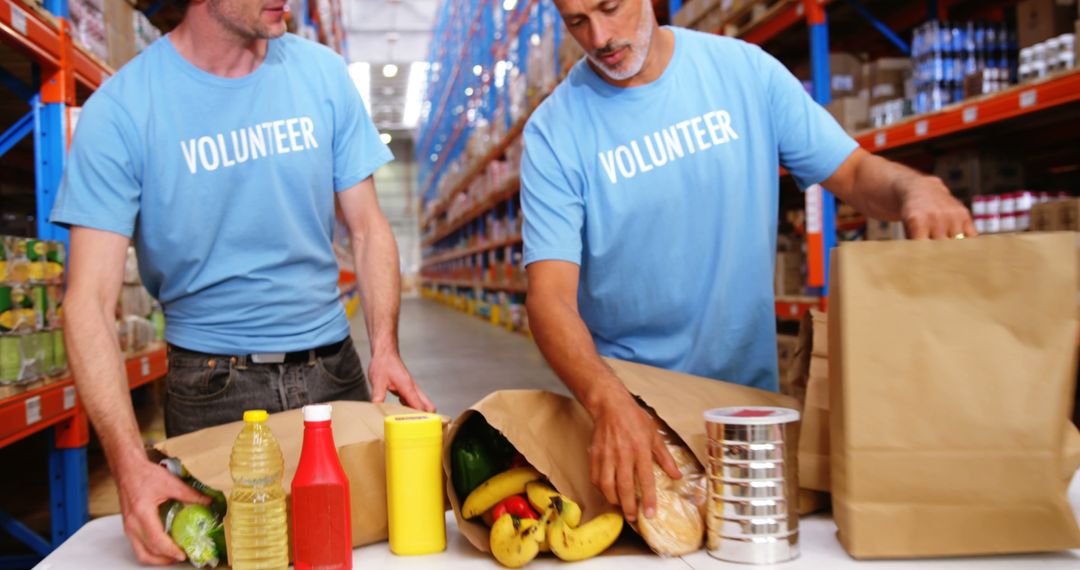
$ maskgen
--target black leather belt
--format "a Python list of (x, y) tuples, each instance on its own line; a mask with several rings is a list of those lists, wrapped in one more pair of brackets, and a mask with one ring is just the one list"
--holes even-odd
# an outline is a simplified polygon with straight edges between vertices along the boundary
[(340, 341), (312, 349), (302, 351), (271, 353), (256, 353), (241, 355), (227, 355), (206, 353), (192, 350), (170, 344), (171, 348), (191, 354), (208, 358), (234, 358), (242, 366), (248, 363), (265, 364), (304, 363), (314, 361), (316, 358), (330, 356), (340, 351), (347, 341), (351, 341), (351, 336)]

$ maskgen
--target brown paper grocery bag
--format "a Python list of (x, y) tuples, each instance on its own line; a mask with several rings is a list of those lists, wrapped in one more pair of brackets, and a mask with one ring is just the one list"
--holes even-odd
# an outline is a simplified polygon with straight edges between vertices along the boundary
[(1049, 551), (1080, 547), (1080, 531), (1066, 498), (1066, 430), (1061, 429), (1070, 412), (1075, 375), (1078, 331), (1076, 303), (1077, 242), (1074, 234), (1020, 234), (963, 240), (855, 243), (835, 250), (830, 301), (831, 430), (833, 510), (842, 545), (855, 558), (931, 557)]
[[(388, 538), (383, 420), (387, 416), (416, 411), (400, 405), (347, 401), (332, 402), (332, 423), (334, 439), (342, 466), (349, 480), (352, 524), (352, 543), (354, 547), (381, 541)], [(233, 485), (229, 470), (229, 459), (233, 444), (244, 422), (234, 422), (169, 439), (157, 445), (156, 449), (167, 456), (177, 458), (196, 479), (228, 495)], [(284, 463), (283, 486), (287, 495), (299, 461), (303, 438), (303, 413), (300, 409), (270, 415), (267, 423), (281, 447)], [(292, 533), (290, 517), (290, 542)]]
[(483, 552), (490, 552), (489, 531), (483, 524), (464, 519), (460, 511), (466, 497), (458, 497), (452, 481), (451, 453), (452, 444), (459, 430), (473, 414), (481, 414), (488, 424), (502, 433), (519, 452), (563, 494), (582, 506), (584, 523), (603, 513), (615, 510), (606, 500), (601, 492), (591, 484), (588, 453), (593, 427), (593, 423), (587, 412), (575, 399), (545, 391), (529, 390), (503, 390), (492, 393), (455, 419), (444, 441), (443, 463), (447, 494), (460, 531), (470, 543)]
[[(472, 414), (480, 413), (490, 425), (501, 432), (520, 453), (562, 493), (581, 505), (585, 522), (598, 515), (616, 510), (591, 483), (588, 449), (591, 442), (593, 427), (592, 418), (575, 399), (547, 392), (527, 390), (495, 391), (454, 420), (444, 444), (444, 469), (447, 481), (447, 492), (460, 530), (470, 543), (483, 552), (490, 552), (488, 531), (482, 524), (462, 519), (460, 507), (465, 498), (456, 496), (451, 479), (451, 445), (459, 429)], [(631, 393), (649, 405), (687, 445), (703, 465), (708, 459), (703, 413), (709, 409), (728, 406), (751, 405), (798, 407), (796, 400), (784, 395), (613, 359), (604, 359)], [(788, 447), (787, 462), (797, 463), (795, 444)], [(798, 441), (798, 423), (789, 427), (788, 436), (794, 442)]]

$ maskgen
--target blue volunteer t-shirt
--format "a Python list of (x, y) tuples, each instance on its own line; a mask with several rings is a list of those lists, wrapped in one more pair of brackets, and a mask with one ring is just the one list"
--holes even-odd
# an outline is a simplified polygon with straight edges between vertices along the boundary
[(535, 113), (525, 128), (525, 151), (522, 168), (525, 263), (557, 259), (580, 265), (579, 309), (601, 355), (775, 391), (778, 387), (773, 291), (780, 166), (786, 167), (803, 187), (827, 179), (858, 146), (780, 63), (758, 47), (742, 41), (670, 27), (676, 38), (671, 62), (658, 80), (640, 87), (618, 88), (607, 83), (582, 60)]
[(58, 223), (94, 228), (133, 237), (138, 253), (142, 279), (150, 293), (162, 302), (168, 321), (166, 340), (182, 347), (205, 352), (233, 354), (303, 350), (337, 341), (349, 335), (349, 326), (339, 299), (338, 268), (332, 248), (335, 194), (361, 182), (393, 157), (381, 141), (340, 56), (320, 45), (289, 34), (270, 41), (265, 61), (252, 73), (240, 78), (222, 78), (205, 72), (183, 59), (167, 37), (157, 41), (105, 83), (87, 102), (78, 121), (63, 182), (50, 220)]

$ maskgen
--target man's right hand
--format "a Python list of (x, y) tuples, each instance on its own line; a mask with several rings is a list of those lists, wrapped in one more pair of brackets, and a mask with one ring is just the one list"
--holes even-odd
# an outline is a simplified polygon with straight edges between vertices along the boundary
[(186, 559), (185, 554), (164, 531), (157, 507), (171, 498), (188, 504), (192, 503), (209, 504), (210, 498), (196, 491), (162, 467), (147, 460), (137, 460), (124, 470), (118, 470), (117, 481), (124, 524), (124, 530), (140, 563), (154, 565), (170, 565)]
[(652, 467), (653, 460), (673, 479), (681, 478), (681, 472), (666, 447), (657, 425), (649, 413), (638, 405), (629, 393), (622, 391), (619, 395), (604, 399), (602, 404), (593, 413), (594, 431), (590, 454), (592, 483), (601, 490), (610, 503), (621, 506), (625, 519), (634, 522), (639, 512), (636, 491), (640, 487), (642, 508), (645, 518), (651, 518), (655, 514), (656, 500), (656, 485)]

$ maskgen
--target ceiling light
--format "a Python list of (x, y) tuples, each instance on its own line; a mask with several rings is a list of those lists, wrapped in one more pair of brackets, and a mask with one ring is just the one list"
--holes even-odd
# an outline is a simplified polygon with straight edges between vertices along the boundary
[(479, 76), (483, 73), (483, 69), (481, 65), (475, 65), (473, 68), (473, 72), (475, 76)]
[(469, 87), (465, 89), (465, 95), (468, 96), (472, 96), (474, 92), (473, 88), (471, 87)]
[(380, 139), (383, 144), (388, 145), (392, 142), (392, 138), (391, 134), (384, 132), (379, 135)]
[(362, 99), (369, 116), (371, 114), (370, 99), (370, 64), (366, 62), (354, 62), (348, 66), (349, 73)]
[(504, 11), (509, 12), (515, 8), (517, 4), (517, 0), (504, 0), (502, 6)]
[[(534, 46), (539, 46), (540, 44), (541, 39), (539, 35), (535, 33), (531, 35), (530, 39), (530, 43)], [(385, 72), (385, 67), (384, 69), (384, 74)]]
[(392, 78), (396, 76), (398, 72), (398, 66), (393, 63), (384, 65), (382, 69), (382, 73), (385, 78)]
[(428, 83), (428, 72), (431, 67), (428, 62), (414, 62), (410, 65), (405, 96), (405, 103), (403, 111), (402, 122), (406, 128), (413, 128), (418, 124)]

